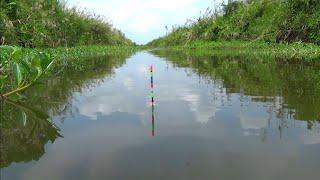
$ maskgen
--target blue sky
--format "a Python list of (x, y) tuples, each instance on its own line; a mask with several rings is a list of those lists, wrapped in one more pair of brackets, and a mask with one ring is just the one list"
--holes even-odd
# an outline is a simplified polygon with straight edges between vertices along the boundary
[(113, 24), (115, 28), (119, 29), (126, 34), (127, 37), (139, 44), (143, 44), (166, 34), (165, 26), (171, 27), (174, 25), (182, 25), (189, 19), (193, 19), (199, 17), (201, 11), (202, 13), (206, 8), (215, 6), (216, 5), (220, 5), (223, 0), (67, 0), (68, 7), (76, 6), (81, 9), (101, 15), (105, 18), (105, 20)]

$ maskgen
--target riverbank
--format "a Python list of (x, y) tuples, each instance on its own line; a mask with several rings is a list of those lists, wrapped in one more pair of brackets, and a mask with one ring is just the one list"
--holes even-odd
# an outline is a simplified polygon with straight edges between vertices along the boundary
[(195, 42), (189, 43), (181, 45), (162, 47), (161, 48), (183, 51), (188, 51), (192, 50), (193, 53), (198, 54), (202, 54), (206, 55), (210, 54), (225, 55), (231, 55), (235, 56), (239, 55), (262, 56), (267, 56), (276, 58), (280, 60), (285, 60), (314, 61), (320, 61), (320, 46), (312, 44), (304, 43), (293, 43), (289, 44), (283, 43), (270, 43), (254, 41), (210, 41), (212, 42), (204, 41), (197, 41)]
[(83, 46), (67, 48), (30, 49), (26, 48), (7, 46), (0, 46), (0, 85), (1, 89), (0, 94), (2, 96), (9, 96), (26, 89), (39, 80), (44, 75), (49, 78), (58, 74), (66, 70), (82, 71), (84, 72), (90, 69), (90, 59), (101, 59), (101, 61), (105, 60), (105, 57), (116, 56), (120, 56), (132, 54), (138, 48), (131, 46)]
[(66, 46), (95, 45), (134, 45), (134, 43), (125, 36), (121, 31), (117, 29), (109, 22), (108, 22), (98, 15), (84, 11), (79, 8), (73, 7), (74, 8), (68, 7), (67, 2), (56, 0), (47, 1), (39, 0), (33, 0), (32, 2), (25, 0), (18, 1), (0, 1), (0, 45), (11, 45), (36, 48), (42, 48)]
[(273, 56), (280, 58), (293, 58), (313, 60), (320, 59), (319, 55), (320, 49), (320, 30), (320, 2), (312, 0), (285, 0), (281, 1), (275, 0), (261, 0), (239, 1), (231, 0), (226, 4), (222, 4), (222, 8), (209, 8), (197, 18), (186, 21), (185, 25), (175, 26), (164, 36), (153, 40), (146, 45), (150, 47), (166, 47), (170, 48), (175, 47), (189, 49), (219, 50), (217, 53), (254, 54)]

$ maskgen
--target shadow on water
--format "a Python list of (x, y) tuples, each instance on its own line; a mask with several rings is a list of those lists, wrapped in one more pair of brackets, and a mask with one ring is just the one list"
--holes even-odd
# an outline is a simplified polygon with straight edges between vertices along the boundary
[(33, 160), (39, 160), (41, 156), (45, 153), (45, 145), (50, 141), (52, 144), (58, 138), (64, 136), (60, 134), (59, 129), (52, 121), (52, 117), (56, 115), (70, 114), (72, 110), (70, 102), (73, 92), (80, 92), (85, 89), (95, 86), (102, 82), (107, 76), (112, 76), (114, 68), (121, 66), (125, 61), (129, 54), (121, 54), (111, 56), (99, 57), (88, 59), (81, 62), (87, 62), (84, 64), (80, 64), (76, 67), (67, 67), (53, 78), (46, 79), (42, 79), (41, 83), (32, 87), (25, 92), (22, 99), (15, 101), (9, 99), (5, 100), (1, 100), (0, 106), (1, 110), (1, 130), (0, 135), (1, 139), (0, 146), (0, 168), (9, 166), (12, 162), (27, 162)]

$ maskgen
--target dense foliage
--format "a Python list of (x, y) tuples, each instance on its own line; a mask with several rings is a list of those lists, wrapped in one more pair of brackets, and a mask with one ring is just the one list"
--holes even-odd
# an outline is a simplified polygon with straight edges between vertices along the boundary
[(133, 44), (130, 40), (125, 37), (123, 33), (113, 28), (111, 24), (104, 21), (100, 16), (89, 14), (83, 11), (77, 10), (76, 8), (68, 9), (62, 1), (56, 0), (0, 0), (0, 45), (13, 45), (27, 47), (47, 47), (68, 46), (100, 44), (101, 45), (129, 45)]
[(191, 42), (185, 45), (176, 45), (169, 48), (175, 50), (187, 50), (185, 51), (193, 50), (195, 54), (202, 53), (212, 53), (226, 55), (254, 55), (260, 57), (277, 58), (277, 61), (287, 62), (302, 62), (306, 63), (317, 62), (320, 60), (320, 46), (310, 43), (305, 43), (295, 42), (288, 45), (284, 43), (276, 44), (278, 43), (262, 43), (258, 41), (250, 42), (252, 41), (245, 41), (232, 40), (228, 41), (199, 41)]
[(206, 41), (244, 40), (270, 42), (306, 42), (320, 44), (320, 1), (316, 0), (247, 0), (243, 1), (229, 0), (227, 4), (223, 4), (220, 9), (207, 9), (206, 13), (197, 19), (192, 21), (188, 21), (185, 25), (178, 27), (174, 27), (170, 33), (164, 37), (155, 40), (149, 43), (150, 46), (165, 46), (180, 45), (199, 40)]
[[(28, 53), (28, 55), (24, 53), (22, 49), (17, 47), (5, 46), (0, 49), (1, 54), (0, 59), (0, 65), (1, 69), (0, 76), (0, 96), (8, 96), (17, 92), (23, 90), (27, 88), (37, 80), (38, 80), (45, 71), (50, 67), (53, 62), (53, 58), (50, 57), (49, 54), (38, 51), (33, 51)], [(8, 86), (10, 86), (11, 91), (7, 92), (3, 91), (8, 88)]]
[(8, 46), (2, 46), (0, 49), (0, 97), (7, 97), (21, 91), (38, 82), (42, 75), (46, 73), (52, 77), (57, 76), (57, 74), (62, 73), (67, 69), (76, 71), (77, 72), (81, 71), (86, 68), (88, 58), (104, 57), (110, 55), (127, 54), (132, 52), (136, 49), (133, 47), (101, 46), (88, 46), (68, 48), (58, 48), (39, 50), (41, 49), (31, 49)]

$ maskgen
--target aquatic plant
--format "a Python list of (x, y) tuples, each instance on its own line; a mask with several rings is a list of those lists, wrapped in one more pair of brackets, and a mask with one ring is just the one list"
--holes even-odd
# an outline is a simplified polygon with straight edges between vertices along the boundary
[(85, 46), (66, 48), (32, 49), (8, 46), (0, 46), (0, 94), (3, 98), (9, 96), (26, 89), (32, 85), (39, 82), (39, 79), (45, 75), (49, 78), (51, 76), (55, 76), (67, 70), (72, 70), (78, 72), (82, 72), (88, 69), (91, 59), (98, 58), (103, 58), (107, 56), (113, 56), (115, 57), (134, 52), (138, 48), (131, 46)]
[(36, 82), (49, 68), (53, 62), (53, 58), (47, 53), (40, 51), (30, 51), (26, 56), (24, 53), (22, 48), (17, 47), (5, 46), (0, 49), (1, 53), (1, 58), (0, 62), (1, 68), (0, 82), (1, 92), (0, 96), (6, 97), (23, 90), (27, 88)]

